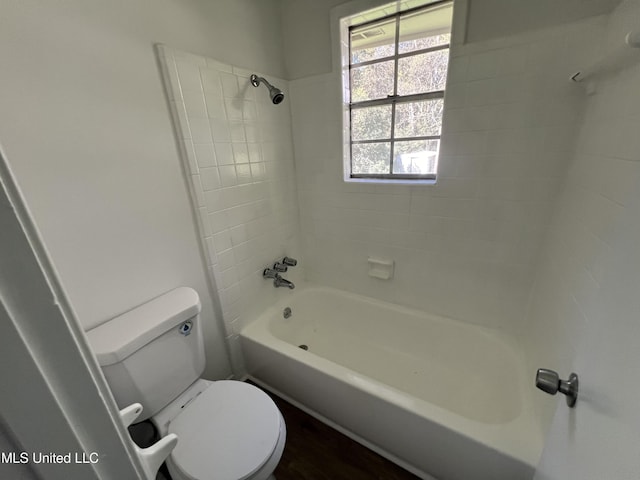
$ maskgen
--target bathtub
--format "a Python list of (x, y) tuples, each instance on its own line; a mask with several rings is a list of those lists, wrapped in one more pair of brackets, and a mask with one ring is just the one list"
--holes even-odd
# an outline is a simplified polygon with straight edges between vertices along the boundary
[[(542, 448), (542, 436), (530, 402), (532, 375), (524, 370), (524, 362), (513, 339), (499, 332), (432, 315), (329, 288), (308, 286), (291, 291), (283, 291), (283, 299), (242, 330), (240, 339), (249, 378), (300, 406), (317, 417), (424, 479), (451, 480), (530, 480)], [(292, 314), (287, 319), (283, 313), (288, 306)]]

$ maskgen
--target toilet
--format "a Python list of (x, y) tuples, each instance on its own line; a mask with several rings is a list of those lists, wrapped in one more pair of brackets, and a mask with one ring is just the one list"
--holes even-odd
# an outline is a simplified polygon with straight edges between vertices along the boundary
[(197, 292), (189, 287), (181, 287), (162, 295), (87, 332), (88, 339), (119, 407), (123, 408), (138, 402), (144, 407), (138, 420), (151, 419), (162, 437), (173, 432), (178, 438), (177, 445), (167, 459), (167, 465), (173, 480), (261, 480), (274, 479), (273, 474), (283, 452), (286, 436), (286, 429), (283, 417), (275, 404), (267, 394), (252, 385), (232, 380), (210, 381), (199, 378), (204, 370), (205, 360), (200, 316), (201, 306)]

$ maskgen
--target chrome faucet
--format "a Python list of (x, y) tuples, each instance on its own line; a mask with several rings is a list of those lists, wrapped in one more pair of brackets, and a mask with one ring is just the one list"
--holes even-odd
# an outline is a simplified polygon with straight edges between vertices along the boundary
[(279, 287), (286, 287), (290, 289), (294, 289), (295, 287), (294, 283), (281, 277), (282, 276), (278, 275), (274, 278), (274, 285), (276, 288)]
[(297, 260), (293, 258), (285, 256), (281, 261), (274, 264), (272, 268), (266, 268), (263, 272), (263, 278), (275, 279), (273, 283), (275, 288), (282, 287), (286, 287), (290, 289), (294, 289), (295, 287), (294, 283), (288, 280), (283, 278), (279, 273), (287, 272), (288, 267), (292, 267), (297, 265)]
[(293, 258), (285, 256), (282, 261), (281, 263), (287, 266), (296, 266), (297, 264), (297, 260)]
[(288, 268), (288, 267), (286, 264), (282, 263), (275, 263), (272, 268), (277, 272), (281, 273), (286, 272), (287, 272)]
[(263, 271), (263, 278), (273, 278), (274, 280), (273, 284), (275, 288), (282, 287), (287, 287), (290, 289), (294, 289), (295, 287), (294, 283), (285, 279), (281, 277), (277, 270), (268, 268)]

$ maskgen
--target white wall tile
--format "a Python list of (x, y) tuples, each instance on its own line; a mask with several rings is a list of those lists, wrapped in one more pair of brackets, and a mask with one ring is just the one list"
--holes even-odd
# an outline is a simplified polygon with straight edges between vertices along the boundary
[(245, 164), (249, 163), (249, 156), (248, 149), (246, 143), (234, 143), (232, 146), (233, 158), (235, 164)]
[(217, 95), (221, 95), (221, 78), (220, 71), (215, 68), (205, 67), (200, 67), (200, 73), (202, 86), (205, 93), (209, 93)]
[(223, 97), (235, 98), (239, 96), (239, 89), (237, 76), (233, 74), (225, 73), (220, 73), (220, 79), (222, 86)]
[(237, 185), (238, 183), (235, 166), (233, 165), (221, 165), (219, 168), (219, 172), (221, 184), (224, 187), (231, 187)]
[(205, 90), (205, 100), (208, 116), (209, 118), (214, 119), (225, 119), (226, 115), (224, 107), (224, 102), (222, 97), (220, 93), (206, 92)]
[(204, 193), (205, 203), (206, 208), (211, 212), (215, 212), (221, 209), (223, 202), (222, 197), (223, 199), (223, 190), (217, 189), (219, 190), (209, 190)]
[(208, 168), (216, 166), (216, 159), (213, 144), (209, 143), (197, 143), (192, 146), (194, 151), (199, 170)]
[(214, 146), (218, 166), (231, 165), (234, 163), (232, 147), (230, 143), (222, 143), (216, 142)]
[(197, 63), (191, 62), (185, 59), (177, 59), (176, 64), (181, 92), (194, 91), (202, 91), (202, 86), (199, 67)]
[(214, 234), (212, 238), (213, 238), (213, 244), (216, 252), (219, 253), (231, 248), (232, 247), (231, 238), (229, 233), (226, 229), (222, 231)]
[(212, 143), (213, 141), (210, 128), (209, 121), (207, 118), (190, 117), (188, 120), (189, 124), (189, 128), (191, 133), (191, 138), (194, 144), (205, 143)]
[[(467, 321), (517, 331), (523, 322), (539, 240), (549, 222), (552, 204), (569, 162), (583, 95), (567, 87), (566, 76), (559, 76), (560, 59), (566, 59), (583, 47), (577, 41), (566, 47), (564, 40), (568, 28), (577, 35), (592, 30), (594, 25), (587, 23), (509, 37), (486, 45), (454, 44), (448, 77), (438, 182), (433, 186), (376, 185), (343, 183), (340, 143), (341, 110), (338, 100), (340, 89), (338, 75), (322, 75), (291, 81), (292, 125), (302, 230), (309, 279), (391, 301), (401, 300), (408, 305)], [(362, 252), (395, 255), (398, 277), (382, 289), (370, 283), (365, 271), (366, 256)], [(278, 157), (276, 153), (265, 148), (262, 155), (267, 162)], [(273, 134), (272, 125), (261, 125), (263, 139)], [(267, 107), (258, 101), (258, 119)], [(563, 52), (556, 52), (560, 42)], [(323, 261), (329, 256), (336, 261)]]
[[(248, 83), (250, 72), (214, 60), (176, 51), (177, 74), (169, 79), (173, 98), (185, 98), (185, 103), (174, 101), (178, 124), (181, 128), (186, 157), (191, 173), (191, 188), (199, 206), (201, 233), (213, 283), (217, 287), (226, 331), (237, 334), (246, 321), (274, 301), (278, 292), (261, 278), (260, 271), (285, 253), (300, 258), (298, 234), (299, 230), (290, 125), (289, 98), (281, 105), (270, 104), (266, 91), (258, 91)], [(274, 83), (284, 91), (289, 91), (286, 82), (273, 78)], [(252, 302), (240, 302), (240, 284), (244, 295), (252, 298)], [(258, 117), (263, 124), (264, 135), (260, 135)], [(168, 57), (163, 60), (171, 63), (174, 58)], [(257, 104), (262, 104), (259, 118)], [(266, 169), (265, 158), (269, 161), (270, 168)], [(279, 225), (279, 232), (275, 232), (274, 225)], [(270, 188), (273, 183), (279, 188)]]
[[(628, 104), (638, 101), (637, 86), (640, 81), (640, 71), (625, 68), (609, 78), (598, 81), (595, 94), (581, 98), (585, 103), (584, 114), (573, 144), (548, 132), (544, 142), (570, 159), (571, 163), (566, 175), (550, 226), (541, 248), (529, 310), (522, 337), (527, 348), (528, 367), (536, 368), (543, 362), (555, 365), (559, 371), (581, 370), (590, 371), (583, 363), (597, 351), (599, 367), (588, 373), (591, 391), (605, 391), (611, 379), (612, 369), (604, 379), (602, 373), (609, 368), (611, 356), (604, 352), (610, 348), (626, 356), (636, 348), (624, 348), (625, 338), (634, 338), (631, 327), (623, 325), (630, 309), (636, 309), (637, 290), (629, 296), (628, 285), (639, 285), (640, 275), (633, 265), (636, 259), (640, 185), (637, 162), (625, 160), (619, 153), (629, 148), (637, 158), (637, 129), (629, 128)], [(618, 410), (616, 405), (606, 412), (587, 409), (581, 420), (582, 429), (592, 428), (592, 442), (585, 442), (583, 436), (555, 445), (555, 452), (563, 458), (585, 459), (602, 450), (610, 440), (613, 430), (606, 426), (606, 436), (599, 435), (597, 425), (604, 425), (612, 420), (607, 416)], [(621, 18), (637, 18), (640, 5), (636, 2), (623, 2), (606, 26), (607, 32), (592, 28), (587, 35), (576, 33), (577, 38), (594, 50), (600, 49), (596, 42), (611, 36), (621, 42), (627, 31), (619, 22)], [(604, 462), (568, 462), (574, 472), (583, 464), (590, 464), (588, 472), (578, 472), (578, 476), (590, 475), (596, 478), (620, 463), (625, 454), (620, 448)], [(537, 59), (544, 58), (560, 63), (557, 52), (545, 52), (541, 42), (529, 52)], [(537, 406), (549, 425), (554, 411), (555, 403), (542, 401)], [(554, 454), (550, 450), (543, 455), (541, 471), (546, 471)], [(569, 117), (559, 106), (548, 110), (548, 115)], [(551, 445), (565, 427), (561, 425), (551, 434)], [(579, 45), (578, 40), (569, 37), (566, 46)]]
[(251, 174), (250, 165), (246, 164), (241, 164), (236, 166), (237, 181), (239, 185), (247, 184), (251, 182), (252, 180)]
[(219, 143), (227, 143), (231, 142), (231, 138), (230, 127), (229, 123), (223, 118), (216, 118), (210, 120), (210, 127), (214, 142)]
[(221, 183), (219, 173), (217, 168), (213, 167), (211, 168), (204, 168), (200, 170), (200, 178), (202, 186), (204, 191), (211, 190), (221, 188)]
[(223, 100), (225, 108), (226, 117), (230, 122), (239, 121), (243, 121), (243, 103), (241, 99), (237, 98), (229, 98), (225, 97)]
[(186, 112), (189, 118), (207, 118), (207, 112), (206, 105), (204, 101), (204, 97), (203, 92), (198, 90), (190, 91), (183, 91), (183, 99), (185, 106)]

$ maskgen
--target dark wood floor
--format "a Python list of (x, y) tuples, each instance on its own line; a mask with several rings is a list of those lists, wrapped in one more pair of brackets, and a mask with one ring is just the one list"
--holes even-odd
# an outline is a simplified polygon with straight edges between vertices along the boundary
[(280, 398), (267, 391), (278, 406), (285, 420), (287, 428), (287, 438), (284, 452), (278, 467), (274, 473), (278, 480), (415, 480), (417, 477), (314, 418)]

